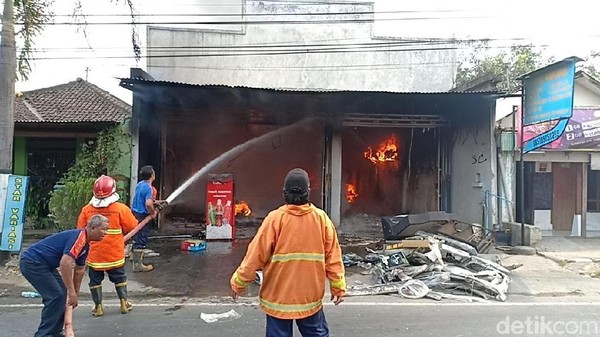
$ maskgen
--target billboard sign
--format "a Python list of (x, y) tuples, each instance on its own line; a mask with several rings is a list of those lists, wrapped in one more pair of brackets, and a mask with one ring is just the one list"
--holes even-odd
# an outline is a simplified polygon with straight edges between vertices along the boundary
[[(547, 150), (560, 150), (579, 149), (600, 150), (600, 108), (592, 107), (574, 107), (572, 116), (569, 120), (563, 134), (557, 140), (545, 145), (540, 149)], [(527, 126), (523, 128), (525, 142), (545, 133), (556, 126), (557, 121), (549, 121)], [(521, 129), (519, 125), (520, 117), (520, 108), (517, 111), (517, 122), (518, 144), (520, 144), (521, 134)]]
[(523, 100), (524, 108), (523, 122), (524, 126), (537, 125), (543, 123), (548, 123), (553, 126), (533, 138), (525, 141), (523, 145), (523, 152), (529, 152), (538, 149), (559, 139), (563, 134), (566, 129), (573, 112), (573, 105), (575, 70), (575, 59), (567, 59), (533, 72), (523, 77), (524, 95)]
[(2, 219), (2, 224), (0, 246), (0, 251), (19, 252), (21, 248), (23, 237), (23, 232), (25, 212), (25, 204), (27, 192), (28, 177), (15, 175), (3, 174), (0, 177), (0, 219)]

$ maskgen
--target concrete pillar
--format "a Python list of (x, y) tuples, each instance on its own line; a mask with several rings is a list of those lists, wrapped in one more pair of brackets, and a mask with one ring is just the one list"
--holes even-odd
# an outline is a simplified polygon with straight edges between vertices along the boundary
[(131, 139), (131, 164), (130, 189), (129, 204), (131, 206), (135, 192), (135, 189), (137, 185), (138, 179), (139, 155), (139, 119), (133, 118), (129, 120)]
[(340, 131), (336, 130), (332, 134), (331, 155), (331, 219), (336, 227), (341, 225), (342, 179), (342, 135)]

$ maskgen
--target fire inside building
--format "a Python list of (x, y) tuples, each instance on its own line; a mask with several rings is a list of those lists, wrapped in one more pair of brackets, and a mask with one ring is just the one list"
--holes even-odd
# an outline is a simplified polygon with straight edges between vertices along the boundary
[[(357, 214), (383, 216), (441, 210), (454, 213), (466, 221), (482, 223), (482, 203), (486, 191), (494, 193), (495, 149), (493, 136), (494, 94), (489, 92), (399, 93), (347, 91), (292, 91), (238, 87), (197, 85), (154, 80), (141, 70), (133, 69), (131, 78), (121, 80), (121, 85), (134, 93), (132, 129), (134, 141), (133, 168), (153, 164), (157, 173), (160, 197), (164, 199), (187, 179), (206, 165), (211, 165), (210, 173), (234, 175), (235, 213), (260, 221), (269, 211), (283, 204), (282, 185), (284, 176), (292, 167), (302, 167), (310, 173), (311, 201), (328, 212), (336, 224), (343, 227), (345, 219)], [(201, 177), (170, 204), (166, 218), (201, 223), (205, 217), (205, 207), (207, 177)]]

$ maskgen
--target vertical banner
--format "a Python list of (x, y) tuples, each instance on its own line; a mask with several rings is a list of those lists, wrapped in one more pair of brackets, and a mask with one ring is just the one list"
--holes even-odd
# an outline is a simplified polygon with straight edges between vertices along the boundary
[(576, 58), (571, 58), (556, 63), (523, 76), (524, 95), (523, 100), (524, 107), (523, 112), (523, 126), (542, 124), (546, 128), (544, 132), (528, 140), (523, 139), (523, 152), (526, 153), (538, 149), (559, 139), (563, 134), (573, 113), (573, 105), (575, 70)]
[(0, 250), (4, 251), (15, 252), (20, 251), (22, 245), (24, 220), (25, 213), (24, 211), (27, 191), (28, 177), (24, 176), (10, 175), (2, 175), (8, 177), (0, 179), (0, 183), (5, 185), (0, 187), (1, 193), (0, 200), (5, 200), (4, 204), (0, 204), (0, 208), (3, 212), (2, 217), (2, 229), (0, 245)]
[(235, 238), (235, 224), (234, 201), (234, 178), (232, 174), (209, 174), (207, 181), (206, 206), (206, 240), (217, 239), (231, 239)]

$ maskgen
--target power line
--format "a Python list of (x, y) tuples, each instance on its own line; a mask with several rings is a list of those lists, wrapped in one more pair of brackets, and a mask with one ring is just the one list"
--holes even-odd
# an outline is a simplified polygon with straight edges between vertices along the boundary
[(359, 70), (398, 69), (403, 69), (421, 65), (434, 66), (445, 66), (451, 64), (456, 64), (456, 62), (421, 62), (419, 63), (400, 63), (378, 64), (361, 64), (339, 65), (287, 66), (245, 67), (229, 67), (193, 66), (178, 66), (156, 65), (150, 66), (153, 68), (176, 69), (195, 69), (232, 71), (270, 71), (293, 70), (311, 70), (318, 71), (334, 69), (345, 70)]
[[(259, 44), (237, 45), (194, 46), (149, 46), (145, 47), (146, 50), (155, 51), (192, 50), (201, 50), (210, 51), (227, 49), (247, 51), (251, 51), (263, 49), (271, 50), (275, 51), (281, 49), (292, 49), (333, 48), (375, 48), (422, 45), (423, 46), (444, 44), (455, 43), (450, 40), (446, 41), (442, 40), (436, 41), (417, 40), (413, 41), (408, 40), (406, 41), (384, 42), (367, 43), (369, 42), (357, 43), (332, 43), (298, 44), (294, 43), (290, 44)], [(32, 51), (42, 52), (67, 51), (78, 51), (83, 50), (87, 51), (91, 48), (81, 47), (77, 47), (55, 48), (52, 47), (48, 48), (32, 48)], [(94, 50), (105, 50), (109, 51), (122, 50), (126, 49), (122, 47), (114, 48), (94, 48)]]
[[(496, 39), (426, 39), (374, 42), (338, 43), (316, 43), (308, 44), (286, 43), (264, 43), (237, 45), (229, 45), (165, 46), (147, 46), (143, 48), (147, 51), (158, 52), (165, 51), (163, 52), (183, 51), (192, 52), (196, 51), (211, 52), (229, 50), (237, 52), (247, 52), (268, 51), (272, 52), (281, 51), (304, 51), (309, 52), (315, 50), (333, 50), (338, 49), (342, 50), (363, 49), (367, 49), (372, 50), (378, 48), (382, 51), (390, 51), (382, 48), (409, 46), (423, 46), (421, 47), (455, 44), (466, 44), (485, 41), (490, 42), (517, 42), (521, 43), (530, 42), (531, 39), (514, 37), (515, 38)], [(130, 51), (129, 47), (110, 47), (102, 48), (72, 47), (58, 48), (51, 47), (47, 48), (32, 48), (32, 52), (45, 53), (76, 52), (103, 51)], [(600, 35), (584, 35), (577, 38), (598, 38)], [(490, 49), (497, 48), (494, 46), (488, 46), (484, 48)], [(547, 45), (535, 44), (536, 47), (549, 46)], [(473, 47), (467, 46), (459, 49), (469, 49)], [(511, 46), (499, 46), (502, 48), (507, 48)], [(427, 50), (425, 47), (419, 50)]]
[(132, 16), (137, 17), (226, 17), (243, 15), (245, 17), (258, 17), (265, 16), (269, 17), (276, 16), (339, 16), (362, 15), (391, 14), (431, 13), (451, 13), (474, 12), (470, 10), (429, 10), (425, 11), (413, 10), (405, 10), (403, 11), (362, 11), (340, 12), (309, 12), (287, 13), (204, 13), (175, 13), (169, 14), (147, 13), (145, 14), (141, 13), (125, 14), (121, 13), (113, 14), (85, 14), (81, 13), (76, 15), (70, 14), (61, 14), (45, 15), (49, 17), (72, 17), (76, 16), (91, 17), (122, 17), (131, 18)]
[[(152, 55), (142, 55), (142, 58), (149, 59), (176, 58), (194, 58), (217, 57), (229, 57), (252, 56), (280, 56), (284, 55), (315, 54), (363, 53), (368, 52), (411, 52), (434, 51), (468, 49), (463, 47), (455, 46), (448, 47), (440, 46), (441, 47), (421, 48), (384, 49), (364, 50), (358, 48), (350, 49), (324, 49), (302, 50), (295, 50), (267, 52), (254, 52), (232, 53), (195, 54), (174, 54)], [(80, 57), (70, 56), (68, 57), (34, 57), (30, 60), (67, 60), (88, 59), (85, 57)], [(100, 56), (99, 59), (128, 59), (133, 56)], [(509, 48), (513, 46), (498, 47), (493, 48)], [(548, 45), (539, 45), (543, 47)]]
[[(368, 18), (360, 19), (356, 18), (350, 19), (330, 19), (308, 20), (247, 20), (225, 21), (149, 21), (99, 22), (49, 22), (41, 23), (42, 26), (87, 26), (100, 25), (104, 26), (109, 25), (241, 25), (245, 24), (254, 25), (271, 25), (294, 24), (327, 24), (362, 23), (371, 23), (377, 21), (424, 21), (447, 20), (482, 19), (486, 19), (495, 18), (492, 16), (481, 16), (475, 17), (463, 16), (461, 17), (423, 17), (389, 18)], [(16, 25), (22, 25), (22, 22), (17, 22)]]

